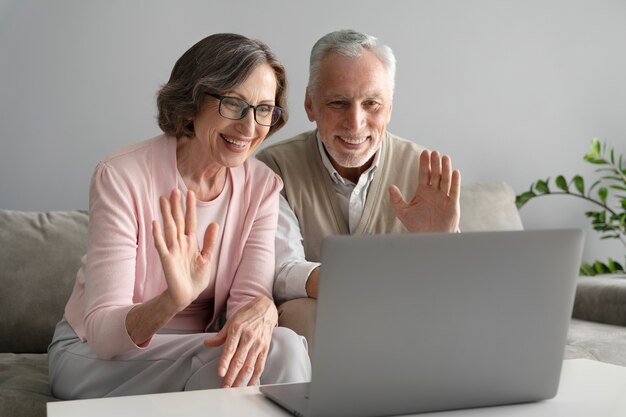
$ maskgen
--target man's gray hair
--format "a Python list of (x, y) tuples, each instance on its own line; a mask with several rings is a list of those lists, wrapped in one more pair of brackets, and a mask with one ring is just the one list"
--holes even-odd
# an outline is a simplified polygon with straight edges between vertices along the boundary
[(390, 47), (382, 43), (378, 38), (349, 29), (333, 31), (325, 35), (316, 42), (311, 51), (310, 60), (310, 69), (308, 87), (312, 94), (315, 91), (318, 79), (321, 62), (327, 54), (335, 52), (345, 56), (355, 58), (360, 56), (364, 50), (370, 50), (383, 64), (389, 77), (392, 96), (394, 90), (395, 82), (396, 60), (393, 52)]

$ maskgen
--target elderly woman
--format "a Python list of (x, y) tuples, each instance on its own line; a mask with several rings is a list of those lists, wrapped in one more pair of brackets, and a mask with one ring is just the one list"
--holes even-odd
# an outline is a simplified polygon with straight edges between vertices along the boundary
[(75, 286), (49, 348), (50, 380), (54, 396), (71, 399), (238, 386), (260, 383), (302, 382), (310, 379), (310, 364), (304, 339), (290, 330), (277, 327), (277, 310), (271, 298), (274, 270), (274, 245), (281, 181), (269, 168), (249, 157), (266, 137), (283, 126), (287, 118), (285, 109), (286, 79), (284, 68), (265, 44), (236, 34), (216, 34), (203, 39), (185, 52), (175, 65), (169, 80), (158, 93), (159, 124), (164, 134), (114, 153), (98, 165), (91, 180), (88, 252), (77, 275)]

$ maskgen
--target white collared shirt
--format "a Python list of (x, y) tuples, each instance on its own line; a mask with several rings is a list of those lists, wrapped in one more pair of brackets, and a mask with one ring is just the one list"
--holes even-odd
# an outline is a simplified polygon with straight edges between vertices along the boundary
[[(301, 233), (298, 221), (288, 202), (281, 193), (276, 238), (276, 280), (274, 286), (274, 297), (279, 301), (307, 297), (305, 285), (309, 275), (320, 263), (306, 261)], [(336, 171), (327, 155), (318, 133), (317, 140), (318, 148), (323, 163), (330, 176), (337, 195), (341, 212), (348, 225), (351, 235), (355, 231), (361, 219), (364, 209), (368, 190), (379, 164), (381, 151), (380, 149), (376, 152), (372, 165), (361, 174), (356, 185), (344, 178)], [(381, 147), (385, 145), (383, 140)]]

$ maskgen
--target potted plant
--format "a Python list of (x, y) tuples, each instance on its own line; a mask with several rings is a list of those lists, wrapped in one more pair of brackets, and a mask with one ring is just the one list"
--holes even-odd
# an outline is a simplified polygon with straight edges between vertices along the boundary
[[(529, 190), (515, 197), (518, 209), (522, 207), (532, 199), (552, 195), (567, 195), (583, 199), (595, 205), (598, 210), (585, 212), (586, 217), (591, 220), (593, 228), (601, 234), (601, 239), (618, 239), (626, 247), (626, 170), (622, 154), (616, 159), (613, 148), (601, 143), (598, 138), (593, 138), (590, 149), (583, 157), (584, 161), (598, 166), (597, 172), (602, 174), (590, 187), (586, 188), (584, 178), (577, 174), (569, 181), (562, 175), (557, 176), (552, 185), (550, 178), (532, 183)], [(626, 267), (626, 255), (623, 264), (610, 258), (605, 262), (597, 260), (592, 263), (583, 262), (580, 269), (581, 275), (590, 275), (618, 273), (623, 274)]]

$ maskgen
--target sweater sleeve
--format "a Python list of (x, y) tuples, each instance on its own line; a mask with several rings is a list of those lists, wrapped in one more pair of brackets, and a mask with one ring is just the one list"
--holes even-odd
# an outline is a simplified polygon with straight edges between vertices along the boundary
[(100, 358), (107, 359), (124, 352), (139, 348), (132, 340), (128, 334), (125, 323), (127, 313), (132, 309), (135, 284), (135, 271), (137, 250), (138, 221), (130, 183), (112, 167), (100, 162), (93, 176), (90, 189), (90, 212), (89, 235), (85, 282), (85, 316), (84, 323), (87, 342)]
[(272, 299), (272, 292), (275, 268), (275, 241), (279, 204), (279, 193), (282, 188), (282, 180), (276, 175), (272, 174), (270, 178), (266, 181), (261, 200), (255, 213), (249, 213), (253, 217), (250, 232), (244, 245), (241, 260), (231, 287), (227, 307), (227, 318), (231, 317), (240, 308), (259, 296), (266, 296)]

